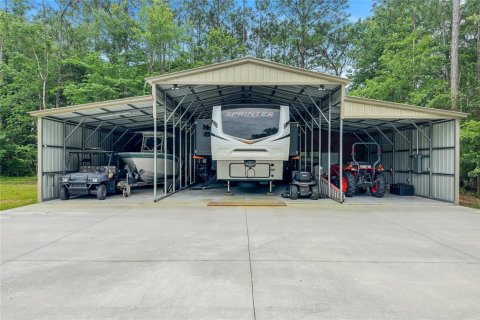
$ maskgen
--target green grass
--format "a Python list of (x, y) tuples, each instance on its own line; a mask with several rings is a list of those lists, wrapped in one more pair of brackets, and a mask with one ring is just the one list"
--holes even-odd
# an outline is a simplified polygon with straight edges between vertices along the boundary
[(35, 203), (37, 202), (37, 190), (36, 177), (12, 177), (0, 176), (0, 211), (13, 208)]
[(460, 205), (477, 209), (480, 209), (480, 197), (478, 197), (475, 193), (462, 190), (460, 194)]

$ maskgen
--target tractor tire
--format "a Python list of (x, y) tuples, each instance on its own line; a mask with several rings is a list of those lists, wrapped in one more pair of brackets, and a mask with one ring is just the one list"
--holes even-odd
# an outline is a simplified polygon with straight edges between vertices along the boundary
[(289, 187), (290, 199), (295, 200), (299, 199), (298, 198), (298, 186), (294, 185), (290, 185)]
[(354, 175), (350, 172), (344, 172), (344, 176), (347, 184), (345, 194), (346, 197), (353, 197), (356, 191), (356, 180)]
[(65, 188), (67, 187), (63, 185), (59, 187), (59, 198), (62, 200), (68, 200), (70, 196), (67, 188)]
[(381, 172), (380, 172), (376, 174), (377, 179), (376, 181), (376, 185), (370, 187), (370, 191), (372, 196), (380, 198), (384, 196), (386, 191), (386, 180), (384, 174)]
[(311, 197), (310, 195), (311, 200), (318, 200), (320, 198), (320, 194), (319, 191), (318, 186), (312, 186), (311, 189)]
[(107, 194), (107, 188), (105, 184), (101, 184), (97, 186), (96, 191), (96, 196), (98, 200), (104, 200), (106, 198)]
[(358, 189), (358, 193), (363, 194), (365, 194), (368, 190), (368, 188), (364, 187), (362, 187)]

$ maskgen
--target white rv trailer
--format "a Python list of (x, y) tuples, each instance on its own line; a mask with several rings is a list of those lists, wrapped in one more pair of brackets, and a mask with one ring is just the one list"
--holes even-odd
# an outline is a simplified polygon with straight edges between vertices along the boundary
[(290, 136), (289, 106), (258, 104), (246, 104), (242, 105), (213, 106), (211, 132), (211, 150), (212, 160), (216, 161), (217, 179), (231, 181), (239, 180), (264, 181), (283, 180), (283, 163), (289, 160)]

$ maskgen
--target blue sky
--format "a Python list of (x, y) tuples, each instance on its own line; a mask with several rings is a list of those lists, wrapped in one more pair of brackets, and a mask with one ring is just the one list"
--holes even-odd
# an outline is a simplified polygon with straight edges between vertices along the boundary
[(349, 0), (349, 7), (348, 11), (351, 15), (350, 20), (352, 21), (356, 21), (360, 18), (364, 19), (369, 16), (372, 15), (371, 8), (372, 10), (372, 0)]

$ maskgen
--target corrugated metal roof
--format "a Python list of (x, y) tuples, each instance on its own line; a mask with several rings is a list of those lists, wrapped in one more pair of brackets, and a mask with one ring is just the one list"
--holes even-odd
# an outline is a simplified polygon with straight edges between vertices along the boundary
[[(139, 104), (152, 106), (153, 100), (152, 95), (146, 95), (142, 96), (139, 96), (120, 99), (110, 100), (92, 103), (82, 104), (77, 105), (58, 108), (54, 108), (29, 112), (30, 115), (39, 117), (42, 116), (54, 115), (72, 113), (72, 116), (78, 116), (77, 112), (87, 111), (86, 113), (93, 109), (98, 110), (101, 108), (115, 108), (118, 110), (125, 109), (131, 109), (130, 104)], [(104, 113), (108, 111), (103, 111)]]
[[(456, 119), (466, 117), (465, 113), (434, 109), (356, 97), (347, 96), (341, 111), (338, 104), (342, 88), (349, 80), (250, 57), (239, 59), (198, 68), (150, 78), (146, 80), (167, 94), (167, 110), (170, 112), (181, 102), (187, 119), (209, 118), (212, 106), (237, 103), (268, 103), (293, 106), (291, 110), (292, 118), (298, 118), (299, 110), (308, 119), (306, 108), (310, 109), (316, 117), (319, 115), (313, 103), (320, 104), (325, 111), (327, 95), (332, 94), (333, 103), (332, 116), (332, 123), (337, 124), (341, 117), (347, 120), (344, 127), (346, 132), (363, 129), (376, 131), (378, 127), (385, 130), (389, 127), (385, 121), (395, 121), (397, 125), (410, 125), (409, 119), (427, 120), (446, 119)], [(30, 112), (31, 116), (48, 117), (73, 123), (82, 123), (95, 127), (101, 123), (103, 128), (117, 127), (121, 129), (144, 130), (152, 127), (153, 99), (150, 95)], [(157, 108), (159, 125), (163, 125), (163, 107)]]
[(286, 65), (248, 56), (243, 58), (237, 59), (178, 72), (147, 78), (146, 81), (151, 84), (158, 83), (167, 84), (188, 84), (192, 85), (199, 84), (240, 85), (255, 85), (259, 84), (270, 85), (310, 85), (331, 84), (349, 84), (351, 80), (344, 78), (330, 75)]
[(404, 104), (383, 101), (357, 97), (347, 96), (343, 107), (342, 108), (342, 118), (345, 119), (425, 119), (423, 120), (450, 119), (465, 118), (468, 114), (464, 113), (438, 109), (428, 108)]

